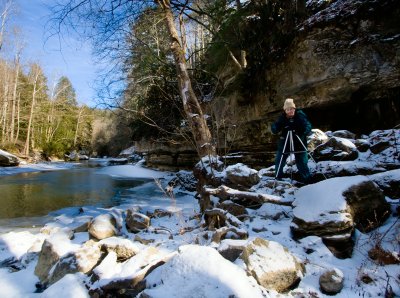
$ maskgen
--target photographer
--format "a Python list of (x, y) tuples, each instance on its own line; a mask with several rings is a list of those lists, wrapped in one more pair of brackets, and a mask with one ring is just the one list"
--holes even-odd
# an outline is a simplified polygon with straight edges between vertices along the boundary
[[(275, 162), (275, 175), (276, 179), (281, 179), (283, 175), (283, 168), (290, 153), (294, 151), (295, 159), (298, 170), (301, 177), (301, 182), (305, 183), (309, 183), (310, 177), (310, 172), (307, 164), (308, 162), (308, 157), (306, 148), (307, 146), (306, 136), (310, 133), (312, 128), (311, 124), (308, 120), (306, 114), (301, 110), (296, 108), (292, 98), (287, 98), (284, 103), (283, 112), (279, 117), (276, 122), (272, 124), (271, 128), (272, 134), (277, 134), (281, 132), (278, 143), (278, 147)], [(292, 134), (288, 133), (292, 130)], [(292, 149), (290, 145), (293, 145)]]

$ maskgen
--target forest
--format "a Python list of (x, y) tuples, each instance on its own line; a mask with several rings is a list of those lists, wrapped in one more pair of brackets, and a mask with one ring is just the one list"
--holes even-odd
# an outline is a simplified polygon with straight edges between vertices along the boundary
[(0, 114), (1, 130), (0, 147), (4, 150), (14, 153), (20, 158), (31, 162), (43, 160), (55, 160), (64, 158), (64, 155), (73, 152), (94, 156), (101, 154), (112, 154), (108, 148), (104, 150), (105, 146), (113, 147), (109, 145), (110, 140), (106, 132), (112, 130), (112, 112), (101, 108), (91, 107), (77, 102), (77, 95), (69, 78), (63, 75), (51, 78), (46, 77), (42, 67), (33, 57), (24, 56), (24, 40), (19, 28), (11, 25), (11, 18), (18, 18), (18, 6), (15, 1), (9, 0), (1, 2), (0, 53), (0, 67), (1, 71), (0, 84), (0, 102), (1, 110)]

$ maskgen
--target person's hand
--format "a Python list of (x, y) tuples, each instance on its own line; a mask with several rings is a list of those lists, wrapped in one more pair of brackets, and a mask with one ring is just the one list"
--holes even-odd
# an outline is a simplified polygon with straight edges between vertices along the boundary
[(292, 125), (288, 125), (284, 127), (284, 130), (287, 131), (291, 131), (295, 132), (295, 130)]

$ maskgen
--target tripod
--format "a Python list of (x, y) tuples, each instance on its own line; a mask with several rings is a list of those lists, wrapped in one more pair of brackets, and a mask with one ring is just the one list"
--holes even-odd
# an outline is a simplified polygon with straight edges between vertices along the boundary
[[(277, 170), (276, 168), (275, 180), (277, 180), (279, 175), (283, 170), (283, 160), (287, 161), (286, 160), (288, 156), (290, 159), (290, 163), (291, 165), (293, 160), (292, 158), (292, 154), (296, 154), (307, 153), (315, 163), (316, 163), (309, 151), (300, 138), (293, 130), (289, 130), (286, 135), (286, 137), (283, 148), (279, 163)], [(302, 147), (300, 151), (295, 151), (294, 140), (294, 136), (295, 136), (301, 145), (301, 147)], [(306, 171), (308, 172), (308, 176), (310, 175), (307, 165), (304, 165), (307, 167)], [(291, 170), (291, 181), (293, 172)], [(301, 157), (297, 157), (295, 158), (299, 158)]]

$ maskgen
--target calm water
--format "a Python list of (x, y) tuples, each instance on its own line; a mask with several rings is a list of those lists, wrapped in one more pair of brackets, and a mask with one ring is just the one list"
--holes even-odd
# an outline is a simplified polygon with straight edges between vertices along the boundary
[(26, 173), (0, 177), (0, 225), (8, 224), (15, 225), (18, 221), (22, 226), (24, 221), (31, 222), (33, 221), (26, 218), (40, 217), (42, 218), (50, 212), (56, 210), (72, 206), (85, 206), (89, 205), (93, 206), (110, 207), (118, 204), (130, 197), (132, 187), (142, 184), (149, 180), (123, 179), (117, 179), (107, 175), (97, 174), (98, 168), (79, 167), (71, 169), (44, 172)]

